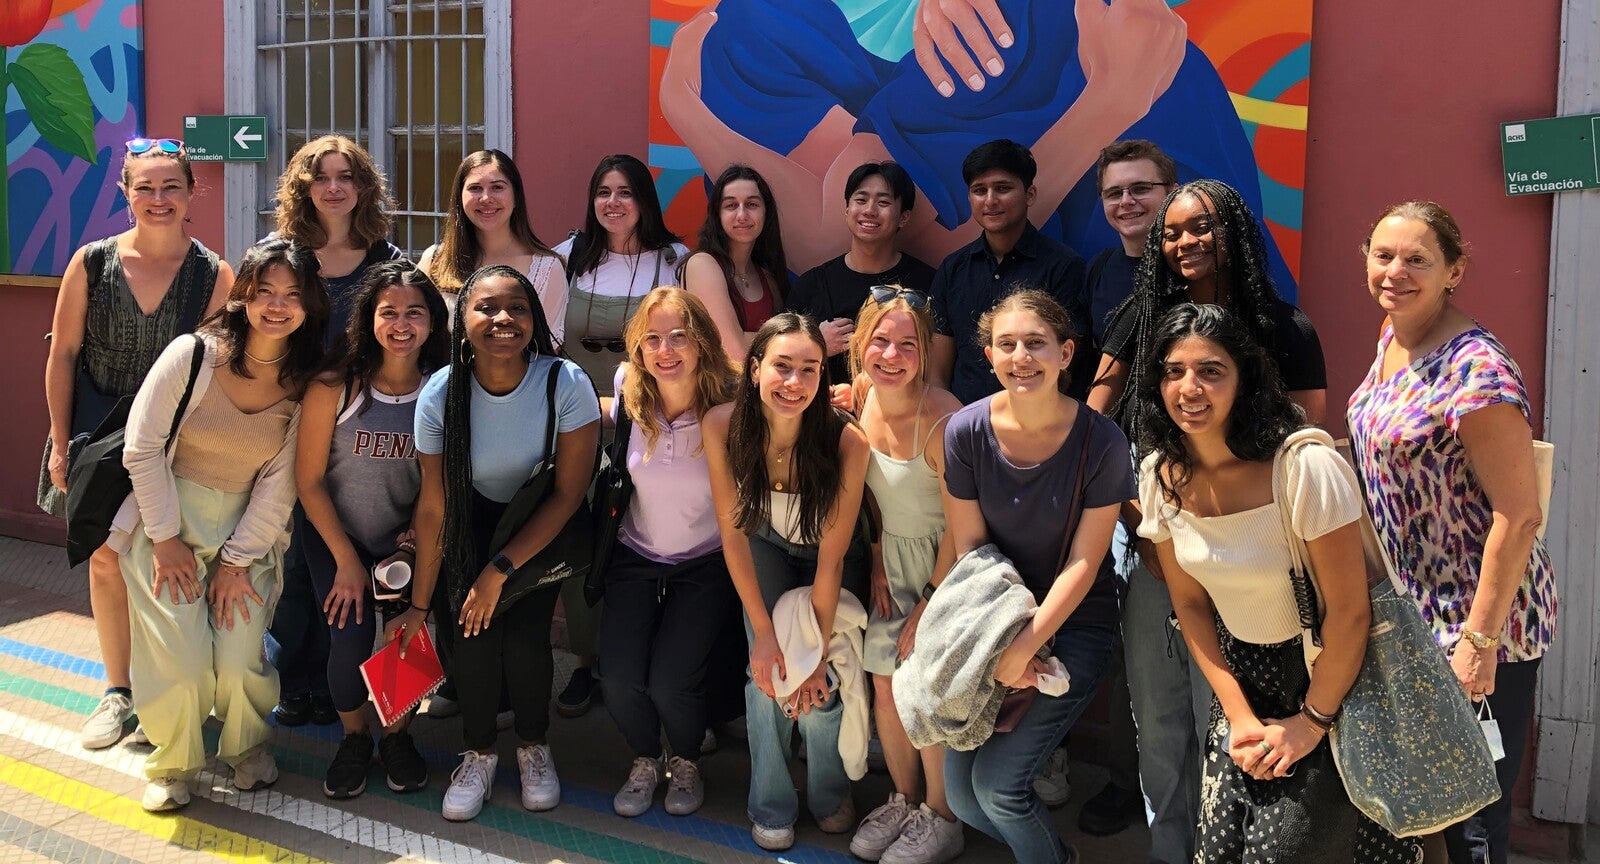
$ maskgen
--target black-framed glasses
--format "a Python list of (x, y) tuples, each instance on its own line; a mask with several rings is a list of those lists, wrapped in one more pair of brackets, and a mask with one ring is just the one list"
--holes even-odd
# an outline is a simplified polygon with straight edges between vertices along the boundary
[(608, 351), (612, 353), (622, 353), (626, 350), (624, 340), (619, 337), (604, 338), (592, 337), (583, 337), (579, 340), (581, 346), (586, 350), (593, 353)]
[(928, 296), (915, 290), (897, 286), (883, 285), (877, 285), (869, 287), (869, 294), (872, 300), (880, 304), (888, 303), (897, 298), (903, 298), (909, 307), (919, 309), (928, 309), (930, 302)]
[(124, 142), (128, 153), (136, 155), (146, 153), (153, 149), (157, 149), (166, 154), (179, 154), (185, 147), (183, 140), (168, 138), (158, 138), (154, 139), (141, 137), (137, 137)]
[(644, 349), (653, 352), (661, 351), (664, 347), (674, 350), (684, 350), (690, 343), (690, 336), (685, 330), (676, 329), (664, 334), (652, 332), (646, 333), (640, 341)]
[(1146, 198), (1158, 189), (1163, 189), (1173, 184), (1161, 182), (1139, 182), (1123, 186), (1114, 186), (1105, 188), (1101, 193), (1102, 200), (1107, 203), (1113, 203), (1121, 200), (1125, 192), (1136, 199)]

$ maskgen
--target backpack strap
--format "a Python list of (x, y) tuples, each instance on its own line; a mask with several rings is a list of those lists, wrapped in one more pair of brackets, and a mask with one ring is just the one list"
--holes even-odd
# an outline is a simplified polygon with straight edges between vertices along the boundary
[(198, 254), (199, 259), (193, 273), (185, 286), (187, 294), (179, 325), (179, 333), (192, 333), (198, 328), (215, 285), (219, 269), (219, 257), (196, 241), (191, 240), (192, 245), (191, 255)]
[(194, 347), (189, 375), (184, 393), (177, 406), (163, 449), (164, 454), (169, 453), (189, 405), (205, 354), (204, 340), (199, 335), (193, 335)]

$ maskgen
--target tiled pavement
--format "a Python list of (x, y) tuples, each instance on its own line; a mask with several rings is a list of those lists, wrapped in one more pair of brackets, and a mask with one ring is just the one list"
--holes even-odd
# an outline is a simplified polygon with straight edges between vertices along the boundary
[[(84, 751), (76, 733), (103, 688), (83, 569), (69, 571), (59, 548), (0, 538), (0, 862), (68, 862), (90, 864), (137, 862), (385, 862), (389, 861), (502, 862), (848, 862), (847, 837), (827, 836), (803, 819), (796, 848), (780, 855), (763, 853), (750, 842), (743, 804), (749, 776), (743, 742), (731, 741), (704, 761), (709, 801), (695, 817), (670, 818), (658, 806), (643, 818), (623, 819), (612, 814), (609, 801), (632, 761), (603, 707), (578, 720), (554, 719), (550, 737), (563, 785), (563, 804), (552, 812), (532, 815), (519, 807), (510, 747), (505, 744), (494, 799), (478, 820), (462, 824), (445, 822), (437, 812), (459, 742), (459, 721), (419, 718), (412, 727), (433, 771), (428, 790), (407, 796), (391, 794), (375, 776), (364, 796), (345, 802), (330, 801), (321, 794), (322, 773), (338, 741), (336, 726), (279, 730), (273, 747), (283, 778), (267, 792), (239, 793), (229, 785), (227, 768), (214, 760), (194, 802), (179, 814), (149, 815), (138, 808), (144, 752), (128, 743), (100, 752)], [(1070, 828), (1083, 798), (1098, 788), (1104, 775), (1092, 766), (1073, 765), (1074, 797), (1054, 817), (1088, 862), (1137, 862), (1143, 858), (1144, 831), (1136, 828), (1109, 840), (1081, 837)], [(965, 863), (1009, 861), (1004, 848), (968, 830)], [(888, 777), (874, 772), (855, 786), (856, 801), (862, 812), (889, 794)]]

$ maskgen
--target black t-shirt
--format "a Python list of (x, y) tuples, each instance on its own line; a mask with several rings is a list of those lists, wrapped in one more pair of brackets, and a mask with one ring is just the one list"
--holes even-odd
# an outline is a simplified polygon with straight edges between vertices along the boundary
[[(803, 274), (785, 300), (784, 310), (802, 313), (812, 317), (819, 323), (836, 318), (855, 320), (872, 287), (887, 284), (896, 284), (904, 288), (927, 294), (935, 272), (931, 266), (907, 254), (902, 254), (899, 261), (888, 270), (880, 273), (860, 273), (847, 266), (843, 255), (809, 270)], [(828, 363), (831, 383), (837, 384), (849, 381), (846, 352), (830, 356)]]
[[(1112, 313), (1132, 294), (1137, 267), (1141, 259), (1136, 256), (1130, 257), (1119, 247), (1113, 247), (1104, 250), (1088, 264), (1088, 286), (1090, 319), (1088, 326), (1097, 349), (1105, 344)], [(1084, 326), (1082, 322), (1074, 322), (1080, 329)]]
[[(1286, 391), (1323, 390), (1327, 385), (1324, 358), (1318, 335), (1309, 318), (1298, 308), (1278, 298), (1272, 303), (1271, 316), (1276, 342), (1273, 354)], [(1108, 323), (1102, 351), (1125, 363), (1135, 363), (1137, 347), (1134, 343), (1135, 316), (1132, 307), (1128, 307)], [(1189, 300), (1184, 292), (1178, 291), (1169, 296), (1166, 301), (1167, 310)]]

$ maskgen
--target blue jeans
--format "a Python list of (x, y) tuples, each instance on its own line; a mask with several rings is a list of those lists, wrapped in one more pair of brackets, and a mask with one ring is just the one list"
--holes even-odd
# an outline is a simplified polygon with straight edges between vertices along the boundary
[(1150, 864), (1188, 864), (1194, 860), (1202, 761), (1212, 695), (1210, 686), (1193, 662), (1183, 636), (1169, 622), (1173, 609), (1168, 588), (1134, 557), (1123, 612), (1123, 647), (1131, 705), (1136, 724), (1140, 783), (1145, 799), (1151, 839)]
[(1036, 696), (1013, 732), (998, 733), (972, 752), (948, 750), (945, 763), (946, 791), (950, 805), (958, 819), (1007, 845), (1015, 859), (1026, 864), (1068, 861), (1067, 852), (1046, 808), (1033, 791), (1033, 781), (1042, 771), (1046, 758), (1087, 707), (1108, 670), (1114, 650), (1116, 624), (1114, 620), (1075, 622), (1069, 620), (1056, 634), (1053, 652), (1065, 665), (1070, 677), (1070, 690), (1061, 697)]
[[(786, 717), (779, 702), (770, 698), (749, 679), (745, 686), (746, 717), (751, 766), (748, 816), (754, 824), (773, 829), (792, 826), (798, 819), (799, 799), (788, 769), (793, 731), (797, 723), (807, 749), (807, 805), (815, 818), (823, 819), (837, 811), (851, 789), (837, 744), (844, 708), (836, 692), (825, 705), (793, 719)], [(780, 597), (789, 590), (811, 584), (815, 576), (818, 546), (793, 544), (766, 527), (749, 539), (762, 598), (769, 615)], [(843, 587), (865, 602), (869, 569), (868, 546), (857, 536), (845, 554)], [(748, 614), (744, 620), (747, 638), (754, 642)]]

